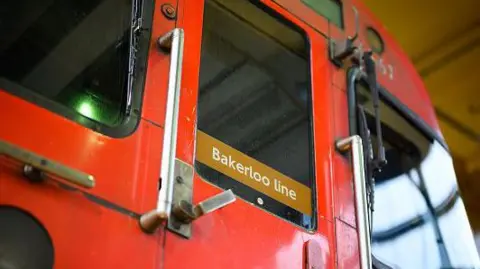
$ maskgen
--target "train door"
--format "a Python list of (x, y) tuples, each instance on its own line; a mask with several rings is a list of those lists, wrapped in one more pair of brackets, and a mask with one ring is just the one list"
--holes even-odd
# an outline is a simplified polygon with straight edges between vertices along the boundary
[[(164, 146), (163, 158), (171, 158), (164, 163), (162, 158), (162, 173), (171, 180), (163, 178), (157, 209), (142, 216), (141, 223), (146, 231), (155, 226), (154, 216), (167, 213), (170, 217), (166, 229), (157, 230), (162, 236), (159, 265), (163, 268), (196, 268), (203, 266), (210, 268), (301, 268), (306, 264), (311, 268), (330, 268), (334, 266), (334, 228), (332, 222), (332, 202), (330, 162), (334, 144), (332, 133), (328, 74), (327, 39), (274, 1), (237, 1), (219, 0), (191, 1), (181, 0), (176, 3), (165, 3), (164, 15), (177, 19), (175, 28), (161, 35), (159, 45), (170, 59), (170, 78), (171, 94), (167, 101), (164, 141), (178, 141)], [(171, 173), (166, 172), (165, 163), (170, 163)], [(297, 7), (304, 7), (304, 3), (296, 2)], [(171, 202), (171, 211), (165, 210)]]

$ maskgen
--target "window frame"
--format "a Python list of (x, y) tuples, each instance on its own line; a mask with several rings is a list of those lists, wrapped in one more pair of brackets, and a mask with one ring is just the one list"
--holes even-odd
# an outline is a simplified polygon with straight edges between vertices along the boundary
[[(384, 102), (394, 110), (401, 116), (407, 120), (407, 122), (416, 128), (425, 136), (430, 139), (435, 140), (441, 144), (450, 155), (452, 155), (444, 139), (430, 126), (422, 119), (413, 112), (409, 107), (402, 103), (399, 99), (389, 92), (387, 89), (380, 85), (378, 85), (379, 95), (380, 101)], [(349, 134), (353, 135), (357, 134), (357, 125), (356, 118), (357, 120), (356, 107), (356, 95), (355, 86), (357, 81), (361, 81), (367, 83), (366, 79), (358, 68), (354, 67), (349, 69), (347, 72), (347, 91)]]
[[(45, 109), (94, 131), (114, 138), (121, 138), (126, 137), (134, 133), (138, 126), (141, 118), (141, 112), (145, 86), (148, 58), (148, 52), (150, 48), (151, 33), (153, 20), (153, 14), (155, 5), (155, 1), (151, 0), (142, 1), (141, 9), (143, 28), (138, 39), (138, 51), (136, 58), (134, 72), (134, 79), (131, 86), (127, 83), (126, 87), (118, 90), (126, 91), (130, 91), (131, 95), (131, 101), (130, 112), (127, 116), (124, 110), (120, 111), (123, 119), (122, 122), (114, 126), (110, 126), (93, 119), (87, 117), (61, 103), (46, 97), (32, 90), (13, 82), (4, 79), (0, 79), (0, 90), (4, 91)], [(122, 99), (121, 108), (125, 107), (127, 101)], [(131, 0), (133, 5), (135, 0)]]
[[(236, 195), (239, 199), (243, 200), (250, 204), (254, 207), (274, 216), (279, 219), (304, 230), (310, 233), (316, 232), (318, 228), (317, 185), (315, 171), (316, 171), (315, 154), (315, 146), (313, 111), (313, 89), (312, 62), (311, 58), (312, 54), (310, 38), (308, 33), (303, 27), (288, 19), (278, 12), (266, 4), (257, 0), (246, 0), (248, 2), (256, 7), (267, 15), (276, 20), (300, 34), (304, 42), (306, 55), (305, 59), (307, 63), (307, 71), (306, 75), (308, 79), (307, 88), (307, 101), (308, 119), (309, 153), (310, 163), (309, 167), (310, 181), (310, 185), (311, 195), (310, 199), (312, 208), (312, 214), (310, 224), (311, 228), (308, 228), (274, 213), (264, 207), (260, 206), (254, 201), (248, 200), (240, 196)], [(214, 183), (198, 172), (196, 157), (195, 159), (196, 151), (195, 149), (194, 156), (194, 172), (201, 180), (218, 188), (223, 189), (223, 188)], [(202, 26), (204, 21), (205, 9), (202, 18)], [(198, 132), (199, 130), (197, 125), (195, 125), (195, 131)], [(196, 113), (196, 121), (198, 124), (198, 113)], [(199, 72), (200, 72), (201, 60), (200, 58)], [(195, 137), (195, 143), (197, 143), (197, 137)], [(229, 178), (235, 182), (237, 180)], [(202, 38), (203, 36), (203, 27), (202, 29)], [(247, 155), (249, 157), (256, 160), (256, 159)], [(201, 91), (199, 87), (197, 91)], [(253, 191), (260, 192), (253, 189)], [(281, 202), (277, 201), (278, 203), (282, 204)]]

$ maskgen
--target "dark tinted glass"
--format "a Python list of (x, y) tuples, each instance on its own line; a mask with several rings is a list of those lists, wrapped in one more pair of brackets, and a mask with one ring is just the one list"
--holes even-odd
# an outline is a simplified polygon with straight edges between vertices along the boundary
[[(247, 1), (226, 1), (206, 1), (204, 20), (201, 61), (198, 115), (198, 129), (203, 132), (306, 186), (311, 189), (313, 184), (312, 141), (310, 134), (311, 117), (309, 104), (310, 100), (310, 90), (308, 53), (304, 36), (271, 16)], [(307, 228), (313, 228), (312, 217), (285, 205), (197, 161), (197, 170), (204, 178), (225, 189), (232, 188), (237, 195), (275, 214)]]
[(19, 0), (15, 1), (0, 1), (0, 84), (0, 88), (10, 87), (8, 91), (15, 91), (15, 88), (27, 89), (43, 97), (57, 102), (87, 117), (110, 126), (116, 125), (121, 122), (127, 102), (127, 92), (129, 81), (129, 69), (130, 37), (132, 17), (132, 1), (106, 0)]

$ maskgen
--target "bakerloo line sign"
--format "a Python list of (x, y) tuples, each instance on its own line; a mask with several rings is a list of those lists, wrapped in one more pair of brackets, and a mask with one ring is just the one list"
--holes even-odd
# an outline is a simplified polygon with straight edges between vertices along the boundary
[(197, 142), (196, 157), (197, 161), (215, 170), (268, 196), (273, 199), (307, 215), (312, 215), (311, 196), (311, 189), (274, 169), (252, 158), (203, 132), (198, 131), (197, 136)]

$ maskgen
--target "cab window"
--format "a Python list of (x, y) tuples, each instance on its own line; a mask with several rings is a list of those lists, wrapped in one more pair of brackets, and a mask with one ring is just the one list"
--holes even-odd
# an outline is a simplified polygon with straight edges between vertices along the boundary
[[(439, 142), (425, 134), (383, 98), (380, 104), (380, 119), (387, 163), (375, 176), (372, 235), (372, 250), (375, 257), (386, 263), (404, 268), (449, 268), (453, 259), (460, 260), (464, 258), (455, 258), (450, 251), (459, 244), (449, 238), (455, 227), (465, 227), (466, 216), (463, 205), (459, 202), (455, 176), (451, 159), (448, 152)], [(364, 124), (371, 131), (371, 139), (363, 138), (364, 142), (370, 141), (374, 151), (376, 147), (376, 132), (372, 98), (371, 93), (365, 84), (359, 82), (356, 86), (356, 98), (359, 109), (364, 111), (365, 121), (358, 117), (357, 128), (360, 130)], [(451, 214), (463, 214), (464, 219), (458, 218), (456, 225), (451, 222), (447, 225), (443, 223)]]
[(342, 8), (342, 2), (337, 0), (302, 0), (303, 3), (319, 14), (327, 19), (339, 28), (343, 29), (344, 27)]
[(0, 6), (0, 16), (2, 20), (0, 26), (0, 88), (30, 100), (64, 115), (71, 115), (81, 123), (88, 119), (106, 126), (118, 126), (132, 110), (132, 93), (141, 93), (141, 88), (132, 89), (143, 80), (138, 70), (141, 55), (147, 50), (140, 49), (139, 42), (144, 33), (132, 24), (142, 15), (143, 1), (133, 0), (122, 1), (112, 0), (59, 1), (43, 0), (36, 1), (21, 0), (19, 1), (1, 1)]
[(198, 109), (198, 124), (196, 158), (196, 169), (201, 177), (223, 189), (232, 189), (236, 195), (275, 215), (307, 229), (314, 229), (314, 217), (313, 196), (314, 192), (311, 123), (309, 60), (309, 51), (304, 33), (290, 24), (271, 15), (257, 6), (247, 1), (207, 0), (205, 6), (201, 58)]

